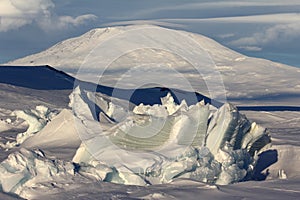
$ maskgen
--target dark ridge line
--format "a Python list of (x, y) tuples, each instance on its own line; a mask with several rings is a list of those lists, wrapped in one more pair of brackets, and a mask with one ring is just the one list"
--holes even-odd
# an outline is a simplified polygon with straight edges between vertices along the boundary
[(277, 111), (300, 111), (300, 106), (237, 106), (238, 110), (243, 111), (268, 111), (272, 112)]
[[(79, 80), (64, 72), (56, 69), (48, 65), (34, 66), (8, 66), (0, 65), (0, 83), (3, 83), (40, 90), (59, 90), (63, 89), (72, 90), (78, 86), (88, 91), (96, 92), (100, 92), (106, 95), (115, 97), (120, 99), (127, 100), (137, 105), (141, 103), (152, 105), (155, 104), (160, 104), (160, 98), (167, 95), (170, 92), (174, 98), (175, 102), (179, 104), (182, 100), (186, 100), (188, 105), (194, 104), (203, 99), (207, 103), (208, 103), (218, 108), (222, 106), (223, 103), (213, 100), (199, 93), (195, 92), (189, 92), (177, 89), (172, 88), (156, 87), (149, 88), (127, 89), (115, 88), (84, 81)], [(238, 110), (243, 111), (300, 111), (300, 106), (258, 106), (237, 106)], [(18, 70), (27, 69), (25, 70), (31, 69), (33, 73), (31, 74), (37, 73), (38, 75), (38, 70), (46, 69), (54, 73), (52, 74), (47, 74), (42, 70), (40, 75), (48, 75), (44, 77), (36, 77), (41, 79), (39, 81), (48, 80), (52, 85), (44, 85), (39, 82), (33, 82), (36, 80), (31, 77), (27, 77), (23, 74), (15, 74), (11, 71), (7, 70), (9, 68), (13, 69), (14, 68)], [(1, 69), (5, 69), (10, 73), (9, 75), (18, 77), (19, 78), (25, 78), (23, 83), (21, 80), (10, 79), (1, 73)], [(62, 81), (66, 85), (60, 85), (52, 80)], [(56, 76), (57, 74), (62, 77)]]
[(76, 79), (63, 71), (55, 69), (57, 68), (52, 67), (49, 65), (41, 65), (31, 66), (15, 65), (0, 65), (0, 70), (2, 67), (7, 68), (29, 68), (27, 69), (36, 68), (45, 68), (63, 75), (73, 80), (74, 80)]
[[(189, 92), (177, 89), (172, 88), (156, 87), (149, 88), (127, 89), (115, 88), (83, 81), (77, 79), (62, 71), (56, 69), (48, 65), (34, 66), (5, 66), (1, 65), (0, 68), (0, 83), (2, 83), (39, 90), (72, 90), (78, 86), (88, 91), (98, 92), (121, 99), (129, 101), (137, 105), (141, 103), (152, 105), (161, 103), (160, 98), (166, 96), (169, 91), (174, 98), (175, 102), (179, 104), (182, 100), (186, 100), (188, 105), (194, 104), (202, 100), (206, 103), (212, 104), (216, 107), (219, 107), (223, 105), (223, 103), (211, 99), (199, 93), (195, 92)], [(43, 69), (50, 70), (52, 74), (45, 73)], [(32, 76), (36, 75), (36, 77)], [(62, 77), (56, 76), (58, 75)]]

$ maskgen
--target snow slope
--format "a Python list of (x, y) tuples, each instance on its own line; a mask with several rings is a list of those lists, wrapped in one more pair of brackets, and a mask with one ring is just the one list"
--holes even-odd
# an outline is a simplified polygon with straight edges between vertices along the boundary
[(4, 108), (10, 110), (14, 110), (18, 109), (22, 110), (27, 109), (33, 109), (40, 104), (53, 109), (57, 108), (66, 107), (69, 101), (68, 96), (71, 92), (73, 88), (74, 82), (74, 78), (69, 76), (54, 69), (48, 66), (40, 66), (33, 69), (30, 67), (21, 67), (11, 66), (7, 67), (3, 66), (0, 66), (0, 88), (1, 88), (0, 92), (1, 96), (0, 103), (1, 108)]
[[(117, 81), (127, 70), (132, 68), (136, 65), (151, 63), (151, 67), (158, 66), (169, 67), (184, 75), (196, 91), (207, 96), (211, 96), (207, 90), (205, 84), (209, 75), (206, 74), (206, 70), (204, 66), (200, 69), (202, 74), (195, 77), (195, 72), (187, 61), (181, 58), (173, 52), (164, 51), (170, 49), (162, 40), (167, 40), (170, 34), (169, 41), (178, 44), (178, 47), (183, 47), (188, 49), (187, 44), (188, 40), (192, 40), (206, 53), (211, 56), (212, 62), (216, 65), (213, 70), (220, 72), (226, 89), (227, 97), (231, 102), (235, 102), (240, 104), (291, 105), (297, 105), (300, 91), (299, 69), (266, 60), (248, 57), (233, 51), (204, 36), (182, 31), (178, 31), (152, 26), (141, 26), (131, 26), (94, 29), (76, 38), (72, 38), (59, 43), (42, 52), (12, 61), (6, 64), (13, 65), (50, 65), (57, 69), (62, 70), (74, 76), (90, 81), (97, 82), (98, 78), (90, 72), (96, 69), (98, 73), (105, 71), (105, 75), (101, 79), (101, 84), (113, 87), (115, 87)], [(114, 42), (115, 38), (121, 40), (123, 36), (127, 38), (132, 37), (129, 43), (142, 48), (135, 51), (128, 51), (112, 63), (110, 67), (104, 70), (105, 66), (94, 65), (90, 66), (88, 62), (103, 63), (104, 57), (94, 52), (99, 50), (99, 46), (103, 45), (108, 49), (126, 49), (127, 42)], [(147, 41), (146, 45), (140, 45), (142, 34), (146, 35)], [(170, 81), (171, 88), (179, 88), (182, 86)], [(129, 83), (122, 82), (121, 86), (125, 88), (132, 87)], [(151, 45), (162, 49), (148, 49), (143, 47)], [(171, 79), (176, 79), (176, 74), (172, 75), (168, 70), (168, 76)], [(80, 74), (76, 74), (80, 67), (85, 69), (81, 69)], [(176, 38), (177, 34), (181, 34), (180, 38)], [(114, 50), (106, 54), (113, 53)], [(172, 38), (172, 34), (176, 35)], [(162, 76), (162, 72), (158, 72)], [(87, 73), (86, 77), (83, 73)]]

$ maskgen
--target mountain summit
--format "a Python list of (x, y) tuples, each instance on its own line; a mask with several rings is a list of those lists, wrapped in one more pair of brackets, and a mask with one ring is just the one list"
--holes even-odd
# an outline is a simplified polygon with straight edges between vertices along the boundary
[[(57, 44), (42, 52), (12, 61), (5, 65), (27, 65), (25, 66), (49, 65), (78, 78), (99, 83), (97, 81), (101, 75), (106, 75), (101, 78), (101, 84), (113, 87), (119, 82), (119, 77), (124, 76), (128, 76), (128, 72), (136, 66), (145, 67), (145, 72), (156, 67), (160, 69), (169, 68), (174, 69), (177, 74), (172, 74), (168, 70), (164, 76), (170, 83), (169, 87), (180, 88), (182, 84), (177, 84), (173, 82), (178, 79), (178, 73), (186, 78), (192, 86), (197, 92), (210, 96), (209, 91), (206, 87), (207, 80), (215, 78), (207, 74), (204, 66), (200, 71), (196, 72), (189, 62), (181, 56), (173, 52), (168, 51), (163, 48), (166, 43), (154, 39), (160, 37), (169, 39), (166, 34), (169, 29), (155, 26), (142, 25), (134, 26), (125, 26), (94, 29), (78, 37), (68, 39)], [(198, 34), (177, 30), (171, 31), (183, 37), (170, 39), (168, 42), (184, 49), (187, 45), (183, 38), (187, 38), (194, 41), (207, 55), (210, 59), (215, 71), (220, 74), (225, 87), (227, 98), (238, 104), (260, 104), (262, 99), (265, 103), (272, 99), (272, 104), (282, 105), (283, 104), (296, 105), (300, 90), (300, 70), (296, 68), (262, 59), (248, 57), (227, 48), (207, 37)], [(133, 44), (134, 45), (141, 43), (141, 37), (144, 41), (149, 40), (149, 44), (161, 47), (161, 49), (145, 48), (136, 49), (135, 51), (129, 51), (111, 62), (109, 66), (103, 66), (100, 64), (114, 52), (126, 48)], [(109, 47), (98, 55), (95, 52), (101, 45)], [(122, 34), (124, 39), (113, 43), (109, 46), (109, 42), (118, 37), (122, 38)], [(125, 88), (131, 87), (131, 85), (122, 82), (121, 86)], [(130, 38), (128, 32), (135, 32), (136, 35)], [(198, 58), (199, 63), (203, 62), (205, 67), (205, 62), (202, 58)], [(85, 75), (78, 77), (78, 70)], [(97, 70), (97, 76), (95, 76), (95, 70)], [(157, 73), (164, 73), (162, 70)], [(138, 77), (131, 77), (132, 80)], [(95, 79), (91, 78), (93, 74)], [(155, 79), (151, 82), (157, 82)], [(197, 77), (194, 73), (198, 73)]]

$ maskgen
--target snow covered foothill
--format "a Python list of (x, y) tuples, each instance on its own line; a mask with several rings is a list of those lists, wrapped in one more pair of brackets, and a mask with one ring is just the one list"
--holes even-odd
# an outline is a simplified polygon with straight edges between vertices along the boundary
[(66, 74), (51, 67), (43, 65), (43, 66), (34, 67), (22, 66), (0, 66), (0, 93), (1, 97), (0, 102), (0, 107), (13, 111), (16, 110), (25, 110), (34, 109), (38, 106), (42, 105), (54, 110), (65, 108), (68, 104), (69, 100), (68, 95), (72, 92), (74, 83), (74, 78)]

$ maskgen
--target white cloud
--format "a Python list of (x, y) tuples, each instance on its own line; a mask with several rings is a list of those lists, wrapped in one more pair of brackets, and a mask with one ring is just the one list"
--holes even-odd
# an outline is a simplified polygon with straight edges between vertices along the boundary
[(82, 15), (74, 18), (70, 16), (58, 16), (53, 12), (55, 5), (51, 0), (0, 0), (0, 32), (3, 32), (14, 29), (17, 29), (28, 24), (36, 23), (42, 28), (47, 30), (49, 29), (62, 28), (66, 28), (70, 26), (77, 26), (83, 24), (88, 20), (94, 20), (97, 16), (89, 14), (87, 15)]
[(253, 46), (241, 46), (238, 48), (243, 49), (249, 51), (253, 51), (258, 52), (256, 51), (260, 51), (263, 49), (261, 47)]
[(272, 24), (285, 23), (296, 23), (300, 21), (300, 15), (297, 13), (279, 13), (275, 14), (265, 14), (259, 15), (239, 16), (228, 17), (214, 18), (210, 18), (204, 20), (219, 22), (232, 23), (268, 23)]
[(105, 26), (112, 26), (129, 25), (145, 25), (143, 24), (153, 25), (164, 26), (176, 28), (184, 28), (185, 26), (186, 25), (176, 23), (162, 22), (164, 21), (154, 20), (131, 20), (127, 21), (113, 22), (102, 24)]
[(79, 26), (85, 24), (87, 21), (94, 20), (97, 18), (95, 15), (89, 14), (85, 14), (87, 15), (81, 15), (77, 17), (74, 18), (70, 16), (53, 16), (49, 18), (45, 18), (40, 20), (37, 22), (41, 28), (48, 31), (54, 30), (65, 29), (74, 26)]
[(247, 24), (245, 23), (254, 24), (252, 23), (259, 24), (269, 24), (290, 23), (296, 23), (300, 22), (300, 14), (296, 13), (281, 13), (279, 14), (265, 14), (259, 15), (239, 16), (226, 17), (208, 18), (182, 18), (162, 19), (158, 19), (161, 21), (173, 22), (182, 23), (192, 23), (207, 22), (226, 23), (230, 23), (234, 24), (234, 23), (238, 24), (242, 23)]
[(59, 17), (59, 22), (63, 25), (67, 24), (71, 24), (77, 26), (84, 24), (87, 20), (89, 20), (97, 18), (95, 15), (89, 14), (85, 14), (87, 15), (82, 15), (75, 18), (68, 16), (63, 16)]
[(241, 38), (230, 43), (231, 45), (242, 46), (258, 46), (265, 45), (278, 42), (282, 43), (283, 42), (291, 41), (300, 37), (300, 20), (298, 23), (280, 24), (271, 27), (261, 32), (255, 33), (252, 36), (246, 37)]
[(233, 33), (228, 33), (224, 34), (221, 34), (216, 36), (222, 39), (231, 38), (235, 36), (235, 34)]
[(296, 6), (300, 6), (300, 1), (298, 0), (288, 0), (290, 1), (275, 0), (269, 1), (271, 0), (254, 0), (246, 2), (247, 1), (234, 0), (230, 0), (232, 1), (217, 1), (203, 2), (189, 3), (183, 2), (183, 3), (165, 6), (160, 6), (150, 9), (145, 9), (135, 13), (133, 17), (141, 17), (145, 15), (153, 15), (158, 12), (166, 12), (174, 10), (181, 10), (179, 11), (186, 10), (199, 10), (206, 9), (204, 10), (211, 9), (218, 9), (237, 8), (241, 8), (247, 11), (247, 7), (273, 7), (288, 6), (292, 7)]

